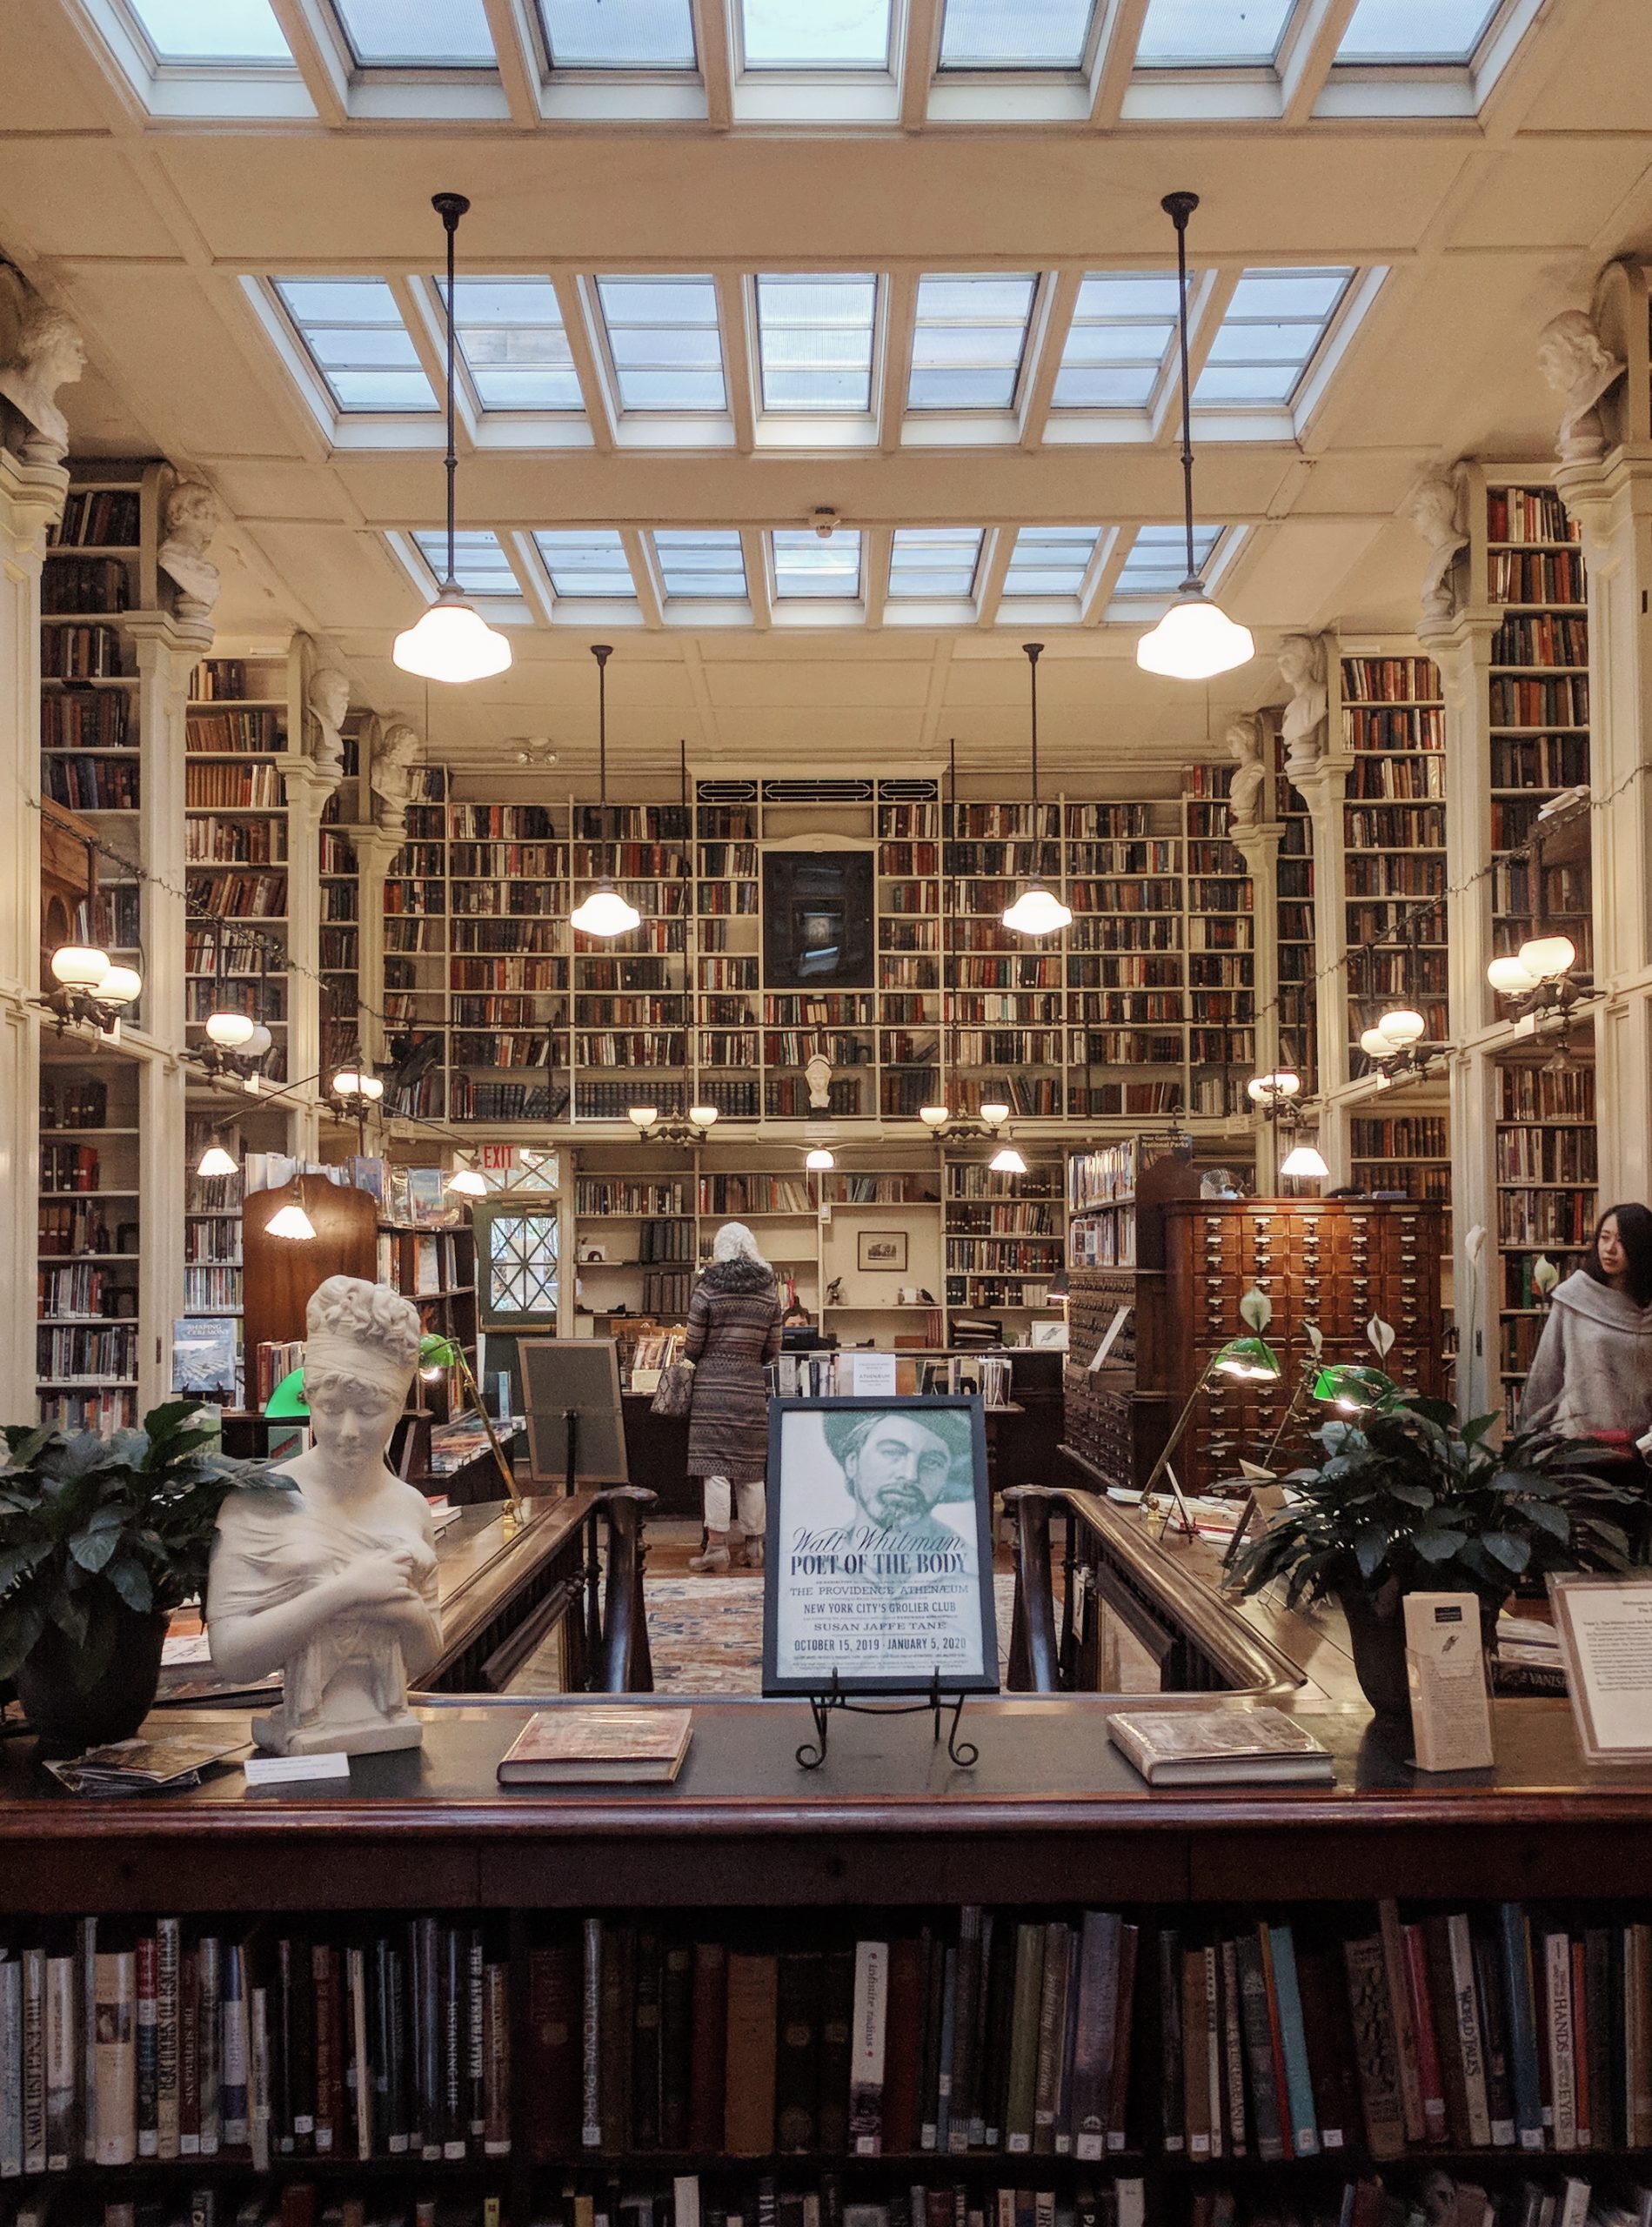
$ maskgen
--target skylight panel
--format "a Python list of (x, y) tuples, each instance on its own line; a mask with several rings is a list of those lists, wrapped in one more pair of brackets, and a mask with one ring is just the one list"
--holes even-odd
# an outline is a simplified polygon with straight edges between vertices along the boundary
[(357, 64), (365, 68), (497, 69), (498, 64), (483, 0), (331, 0)]
[(275, 292), (341, 414), (435, 412), (438, 403), (385, 278), (369, 278), (274, 280)]
[(1150, 0), (1137, 50), (1137, 66), (1150, 69), (1167, 69), (1270, 65), (1274, 61), (1294, 0)]
[(756, 70), (886, 70), (890, 67), (891, 0), (740, 0), (741, 53), (746, 67)]
[(806, 412), (869, 412), (878, 281), (873, 275), (776, 276), (759, 274), (756, 281), (762, 402), (765, 410)]
[(706, 277), (599, 278), (597, 286), (621, 408), (629, 411), (724, 411), (727, 406), (715, 284), (708, 276)]
[(972, 592), (983, 538), (982, 530), (972, 528), (897, 528), (893, 535), (887, 593), (890, 598), (967, 599)]
[(1336, 64), (1448, 64), (1468, 66), (1497, 11), (1501, 0), (1359, 0), (1334, 55)]
[(747, 595), (740, 536), (735, 529), (657, 530), (652, 538), (667, 598), (739, 599)]
[(1079, 597), (1100, 537), (1100, 528), (1076, 526), (1024, 526), (1019, 529), (1001, 591), (1003, 597)]
[(1194, 405), (1284, 405), (1291, 400), (1354, 275), (1345, 268), (1247, 271), (1240, 280), (1194, 389)]
[[(1174, 598), (1187, 574), (1187, 538), (1184, 528), (1177, 525), (1144, 525), (1140, 529), (1113, 588), (1115, 598)], [(1197, 568), (1202, 572), (1224, 529), (1220, 526), (1196, 526), (1193, 539)]]
[(771, 535), (776, 599), (806, 599), (813, 600), (853, 600), (860, 594), (861, 536), (859, 530), (839, 528), (826, 539), (806, 528), (775, 529)]
[[(480, 598), (518, 597), (520, 588), (495, 532), (491, 530), (461, 529), (455, 533), (454, 573), (459, 585), (465, 593)], [(438, 585), (445, 579), (446, 566), (446, 538), (445, 531), (433, 529), (415, 532), (413, 538)]]
[[(583, 411), (584, 404), (554, 288), (547, 278), (531, 277), (458, 278), (455, 290), (457, 346), (480, 407), (485, 411)], [(445, 300), (445, 279), (437, 280), (437, 294)]]
[(913, 410), (1007, 408), (1013, 404), (1036, 280), (1026, 275), (966, 277), (942, 275), (920, 278), (907, 405)]
[(1177, 282), (1173, 273), (1094, 273), (1083, 278), (1053, 390), (1052, 406), (1058, 409), (1145, 408), (1150, 401), (1176, 332)]
[(549, 61), (553, 70), (693, 70), (697, 58), (690, 0), (537, 0)]
[(946, 0), (940, 50), (940, 67), (944, 70), (1079, 70), (1086, 65), (1097, 0)]
[(612, 528), (540, 530), (533, 537), (558, 599), (596, 598), (635, 599), (636, 591), (619, 532)]
[(157, 64), (224, 64), (295, 66), (290, 49), (268, 0), (128, 0), (131, 12), (148, 43)]

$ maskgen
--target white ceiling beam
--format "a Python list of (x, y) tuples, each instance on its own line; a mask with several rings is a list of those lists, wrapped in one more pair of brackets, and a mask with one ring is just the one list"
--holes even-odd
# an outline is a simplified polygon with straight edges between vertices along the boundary
[(926, 122), (932, 82), (937, 67), (944, 0), (906, 0), (898, 64), (901, 128), (907, 132), (920, 131)]
[(920, 753), (931, 753), (940, 746), (938, 739), (946, 712), (948, 680), (955, 635), (944, 632), (937, 634), (931, 666), (926, 699), (920, 725)]
[(1041, 446), (1047, 431), (1055, 383), (1082, 283), (1082, 274), (1074, 268), (1044, 277), (1040, 285), (1027, 343), (1027, 360), (1020, 414), (1020, 445), (1033, 450)]
[[(1188, 373), (1190, 391), (1195, 388), (1241, 275), (1235, 268), (1190, 277), (1188, 313)], [(1166, 380), (1163, 402), (1153, 441), (1158, 447), (1176, 446), (1180, 440), (1181, 411), (1180, 354), (1173, 338), (1170, 377)]]
[(308, 0), (271, 0), (271, 8), (322, 124), (335, 129), (350, 121), (350, 76), (335, 37)]
[(1279, 60), (1281, 109), (1281, 122), (1286, 128), (1299, 128), (1311, 119), (1315, 104), (1329, 77), (1334, 57), (1358, 0), (1305, 0), (1291, 26), (1287, 47)]
[(617, 528), (632, 575), (645, 629), (652, 632), (662, 632), (665, 625), (663, 589), (654, 563), (651, 544), (643, 530), (632, 525)]
[(880, 630), (883, 625), (893, 534), (888, 526), (861, 529), (861, 589), (867, 630)]
[(614, 425), (608, 390), (586, 314), (585, 296), (581, 284), (572, 274), (562, 273), (552, 279), (595, 448), (601, 454), (612, 454), (615, 449)]
[(1120, 121), (1134, 66), (1134, 59), (1150, 0), (1114, 0), (1094, 80), (1089, 120), (1091, 128), (1111, 131)]
[(739, 530), (747, 596), (754, 627), (762, 632), (768, 632), (773, 625), (773, 612), (767, 560), (766, 535), (762, 528), (746, 526)]
[[(440, 408), (445, 403), (446, 369), (445, 329), (445, 308), (438, 293), (433, 295), (434, 316), (422, 297), (422, 283), (409, 275), (391, 275), (385, 280)], [(455, 413), (455, 450), (459, 454), (474, 454), (475, 445), (466, 401), (464, 370), (456, 352), (455, 374), (457, 405)]]
[(1089, 577), (1080, 594), (1080, 626), (1090, 630), (1100, 626), (1120, 572), (1135, 538), (1135, 527), (1122, 527), (1113, 532), (1109, 541), (1105, 536), (1100, 557), (1093, 562)]
[(757, 366), (751, 292), (742, 274), (724, 270), (714, 275), (728, 405), (733, 428), (735, 450), (742, 456), (751, 457), (755, 450)]
[(540, 96), (540, 61), (533, 31), (528, 21), (525, 0), (484, 0), (490, 32), (498, 62), (499, 74), (512, 123), (525, 129), (538, 129), (545, 122)]
[(707, 124), (714, 132), (727, 132), (734, 123), (732, 64), (733, 47), (729, 7), (739, 0), (693, 0), (699, 65), (706, 94)]
[(884, 299), (881, 324), (881, 358), (874, 387), (873, 404), (882, 452), (888, 454), (900, 451), (913, 358), (919, 274), (909, 267), (893, 272), (880, 283)]
[(1002, 526), (987, 531), (978, 565), (976, 595), (978, 626), (991, 627), (997, 621), (1018, 529), (1013, 526)]
[(699, 727), (701, 747), (714, 755), (718, 753), (720, 737), (715, 707), (697, 638), (686, 636), (683, 641), (683, 667)]

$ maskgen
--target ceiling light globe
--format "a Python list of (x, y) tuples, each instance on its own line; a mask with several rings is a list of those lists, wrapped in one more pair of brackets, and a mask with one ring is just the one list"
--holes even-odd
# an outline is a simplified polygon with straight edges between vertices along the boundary
[(358, 1085), (358, 1093), (368, 1101), (375, 1103), (382, 1100), (385, 1094), (385, 1086), (383, 1080), (375, 1075), (365, 1073), (359, 1075)]
[(627, 1108), (627, 1119), (640, 1132), (652, 1127), (659, 1119), (658, 1108), (651, 1105), (637, 1105)]
[(205, 1033), (212, 1043), (227, 1051), (239, 1051), (249, 1043), (257, 1025), (250, 1014), (230, 1011), (217, 1011), (208, 1015), (204, 1024)]
[(950, 1111), (945, 1103), (936, 1103), (920, 1107), (918, 1118), (931, 1132), (937, 1132), (945, 1126), (950, 1118)]
[(473, 1168), (461, 1167), (447, 1178), (445, 1188), (449, 1192), (465, 1197), (478, 1197), (485, 1195), (487, 1186), (485, 1179), (480, 1173)]
[(110, 966), (97, 986), (96, 993), (100, 1002), (120, 1005), (130, 1003), (140, 995), (143, 986), (142, 978), (137, 970), (124, 965)]
[(997, 1129), (1010, 1119), (1011, 1108), (1007, 1103), (1000, 1100), (988, 1100), (982, 1103), (979, 1109), (979, 1116), (983, 1124), (991, 1129)]
[(197, 1166), (196, 1174), (204, 1178), (231, 1176), (237, 1173), (237, 1163), (223, 1146), (214, 1143), (205, 1150)]
[(489, 625), (455, 588), (444, 588), (414, 626), (397, 635), (391, 654), (398, 667), (421, 678), (458, 685), (490, 677), (508, 669), (513, 659), (511, 645), (505, 635)]
[(353, 1097), (360, 1094), (361, 1078), (358, 1071), (346, 1069), (337, 1073), (331, 1077), (331, 1090), (335, 1096)]
[(270, 1029), (259, 1022), (255, 1025), (244, 1045), (241, 1048), (243, 1057), (253, 1060), (260, 1059), (271, 1049), (273, 1040)]
[(1136, 657), (1140, 668), (1169, 678), (1195, 680), (1211, 678), (1247, 663), (1254, 657), (1254, 640), (1248, 629), (1233, 621), (1200, 589), (1184, 590), (1157, 625), (1137, 642)]
[(1297, 1178), (1322, 1178), (1329, 1173), (1328, 1166), (1316, 1147), (1308, 1144), (1301, 1144), (1294, 1147), (1280, 1165), (1281, 1176)]
[(1487, 967), (1487, 979), (1491, 986), (1501, 994), (1512, 997), (1525, 994), (1536, 986), (1537, 978), (1528, 966), (1523, 958), (1516, 954), (1508, 954), (1493, 960)]
[(571, 926), (581, 933), (607, 938), (628, 933), (640, 925), (640, 913), (610, 885), (604, 885), (594, 890), (570, 916)]
[(1294, 1097), (1301, 1089), (1301, 1077), (1294, 1071), (1281, 1068), (1251, 1078), (1247, 1086), (1247, 1093), (1254, 1103), (1269, 1103)]
[(993, 1172), (1012, 1174), (1024, 1174), (1027, 1171), (1027, 1164), (1020, 1152), (1012, 1144), (1004, 1144), (993, 1156), (988, 1164)]
[(835, 1165), (834, 1156), (830, 1150), (823, 1147), (817, 1147), (810, 1150), (806, 1155), (805, 1163), (806, 1169), (813, 1173), (822, 1173), (833, 1169)]
[(110, 970), (111, 962), (107, 953), (96, 946), (69, 944), (52, 953), (50, 963), (55, 980), (64, 987), (72, 990), (92, 990), (98, 986)]
[(1021, 933), (1040, 937), (1058, 931), (1071, 924), (1072, 911), (1050, 891), (1035, 883), (1023, 892), (1002, 913), (1003, 924)]
[(703, 1130), (712, 1128), (719, 1120), (720, 1108), (709, 1105), (690, 1106), (687, 1118), (692, 1126)]
[(1522, 946), (1518, 955), (1521, 962), (1537, 981), (1555, 980), (1567, 972), (1575, 963), (1576, 957), (1575, 946), (1563, 934), (1530, 940)]
[(311, 1241), (318, 1235), (314, 1227), (302, 1206), (291, 1202), (278, 1210), (265, 1227), (267, 1234), (297, 1241)]
[(1426, 1033), (1426, 1022), (1422, 1015), (1411, 1009), (1399, 1008), (1382, 1014), (1376, 1024), (1377, 1029), (1392, 1047), (1401, 1049), (1421, 1040)]
[(1368, 1059), (1378, 1060), (1389, 1057), (1395, 1047), (1380, 1028), (1373, 1027), (1365, 1029), (1359, 1039), (1360, 1047)]

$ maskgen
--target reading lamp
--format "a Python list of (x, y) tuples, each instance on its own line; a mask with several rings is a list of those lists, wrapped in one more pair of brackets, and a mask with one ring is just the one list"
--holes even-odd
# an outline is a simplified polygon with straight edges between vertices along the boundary
[[(1152, 1494), (1160, 1479), (1169, 1469), (1171, 1460), (1191, 1421), (1197, 1401), (1214, 1375), (1225, 1374), (1244, 1382), (1278, 1380), (1282, 1373), (1277, 1354), (1258, 1331), (1231, 1340), (1211, 1354), (1198, 1378), (1143, 1488), (1143, 1499)], [(1241, 1306), (1246, 1306), (1261, 1294), (1252, 1293)], [(1191, 1536), (1191, 1524), (1184, 1515), (1183, 1523)]]
[(481, 1421), (512, 1508), (518, 1514), (522, 1507), (514, 1476), (485, 1407), (463, 1349), (458, 1342), (437, 1333), (425, 1333), (421, 1338), (418, 1354), (419, 1376), (431, 1381), (447, 1369), (454, 1371)]

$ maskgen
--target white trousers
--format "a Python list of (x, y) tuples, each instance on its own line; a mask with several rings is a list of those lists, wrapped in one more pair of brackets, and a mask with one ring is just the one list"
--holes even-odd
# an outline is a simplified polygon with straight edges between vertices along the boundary
[(731, 1527), (732, 1501), (737, 1498), (740, 1527), (745, 1535), (762, 1540), (766, 1527), (766, 1490), (764, 1481), (743, 1482), (734, 1486), (724, 1476), (707, 1476), (703, 1481), (705, 1528), (711, 1532), (726, 1532)]

